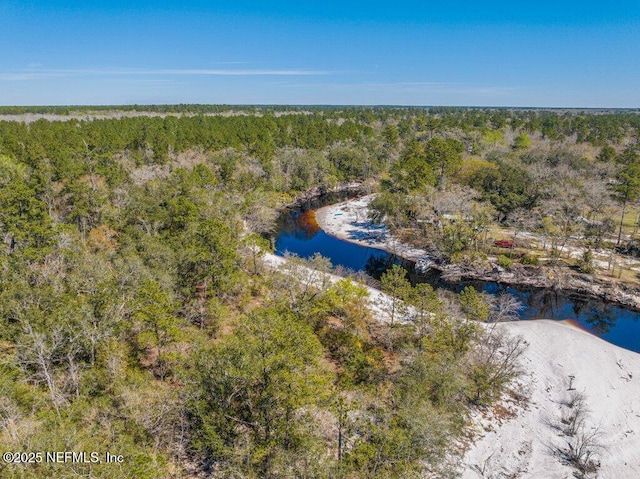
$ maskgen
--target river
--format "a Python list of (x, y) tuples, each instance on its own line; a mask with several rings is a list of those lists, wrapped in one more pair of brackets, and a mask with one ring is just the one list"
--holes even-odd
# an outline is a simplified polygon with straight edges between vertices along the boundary
[(640, 314), (613, 304), (586, 298), (565, 292), (540, 288), (530, 288), (509, 286), (494, 282), (474, 281), (446, 282), (438, 274), (422, 275), (416, 274), (410, 263), (403, 262), (384, 251), (344, 241), (327, 234), (319, 228), (315, 220), (314, 209), (343, 200), (346, 196), (333, 194), (315, 199), (285, 213), (280, 217), (275, 238), (276, 254), (282, 255), (287, 252), (306, 258), (318, 253), (330, 260), (334, 267), (342, 267), (356, 272), (361, 271), (374, 278), (378, 278), (394, 262), (406, 267), (412, 282), (427, 282), (436, 288), (444, 288), (457, 292), (469, 284), (479, 290), (495, 295), (506, 292), (516, 297), (524, 305), (519, 315), (523, 320), (537, 318), (560, 320), (572, 320), (579, 326), (613, 344), (640, 353)]

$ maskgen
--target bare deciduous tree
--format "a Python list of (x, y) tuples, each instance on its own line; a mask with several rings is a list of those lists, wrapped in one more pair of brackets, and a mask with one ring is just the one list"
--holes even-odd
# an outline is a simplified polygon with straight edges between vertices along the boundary
[(37, 384), (45, 384), (49, 392), (50, 399), (57, 412), (66, 401), (63, 392), (63, 388), (56, 377), (56, 363), (62, 359), (61, 350), (65, 339), (61, 329), (54, 329), (47, 335), (34, 331), (29, 321), (23, 321), (24, 340), (18, 346), (18, 363), (32, 381)]
[(529, 344), (520, 336), (510, 336), (495, 323), (488, 327), (482, 339), (478, 343), (470, 357), (471, 363), (471, 370), (470, 377), (473, 384), (473, 396), (469, 399), (475, 403), (481, 402), (497, 390), (515, 378), (519, 372), (519, 360)]
[(507, 293), (503, 293), (495, 297), (491, 297), (492, 304), (493, 308), (488, 319), (489, 322), (500, 322), (513, 321), (519, 319), (519, 313), (524, 307), (522, 303), (516, 299), (516, 297)]

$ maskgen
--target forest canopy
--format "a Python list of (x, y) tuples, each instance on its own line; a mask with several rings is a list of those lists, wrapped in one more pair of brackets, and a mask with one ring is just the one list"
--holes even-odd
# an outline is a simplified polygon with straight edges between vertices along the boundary
[[(202, 470), (224, 477), (273, 477), (344, 478), (419, 477), (427, 469), (444, 477), (454, 473), (452, 439), (464, 434), (470, 409), (494, 402), (517, 372), (486, 359), (505, 343), (478, 325), (497, 320), (499, 307), (471, 287), (456, 298), (410, 282), (398, 268), (390, 268), (377, 284), (394, 299), (392, 321), (382, 323), (366, 307), (367, 288), (351, 278), (333, 284), (308, 276), (331, 268), (321, 257), (305, 262), (294, 258), (281, 270), (266, 267), (260, 259), (271, 249), (270, 238), (278, 212), (312, 187), (324, 191), (353, 180), (377, 192), (373, 215), (396, 231), (415, 228), (449, 261), (479, 252), (483, 227), (508, 224), (541, 232), (560, 256), (565, 241), (578, 234), (593, 246), (615, 241), (613, 229), (619, 225), (618, 242), (634, 243), (636, 230), (628, 215), (640, 196), (639, 117), (636, 111), (599, 112), (495, 109), (164, 105), (115, 107), (1, 107), (0, 128), (0, 445), (3, 450), (109, 451), (127, 458), (117, 470), (107, 464), (0, 464), (2, 477), (59, 477), (69, 473), (99, 477), (196, 477)], [(452, 213), (460, 219), (432, 229), (428, 220)], [(412, 315), (409, 321), (394, 321), (396, 311)], [(50, 115), (24, 122), (20, 115)]]

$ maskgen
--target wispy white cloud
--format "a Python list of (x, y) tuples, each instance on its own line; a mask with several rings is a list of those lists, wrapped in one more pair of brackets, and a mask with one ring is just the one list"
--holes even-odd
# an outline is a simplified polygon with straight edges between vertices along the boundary
[(453, 82), (396, 82), (392, 83), (380, 84), (386, 86), (405, 86), (426, 87), (449, 87), (452, 85), (460, 84)]
[[(247, 69), (186, 69), (182, 70), (172, 69), (166, 70), (149, 70), (131, 71), (126, 74), (133, 75), (151, 75), (204, 76), (307, 76), (326, 75), (330, 72), (313, 70), (275, 70), (263, 69), (259, 70)], [(101, 74), (120, 74), (116, 71), (105, 71)]]
[(228, 68), (218, 69), (119, 69), (115, 68), (109, 69), (47, 69), (34, 68), (21, 71), (0, 72), (0, 80), (9, 81), (25, 81), (51, 78), (92, 77), (138, 77), (143, 76), (147, 77), (170, 76), (316, 76), (330, 74), (326, 71), (297, 69), (232, 69)]
[(33, 72), (25, 71), (23, 72), (0, 72), (0, 81), (21, 81), (34, 80), (46, 78), (50, 78), (63, 77), (67, 75), (61, 73), (47, 72)]

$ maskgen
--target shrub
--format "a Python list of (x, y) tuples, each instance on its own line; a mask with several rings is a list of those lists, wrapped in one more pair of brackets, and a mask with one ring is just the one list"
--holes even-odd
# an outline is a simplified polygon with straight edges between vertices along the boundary
[(539, 264), (539, 260), (538, 256), (525, 254), (520, 260), (521, 264), (526, 265), (537, 265)]
[(530, 148), (532, 143), (530, 138), (527, 134), (523, 133), (522, 133), (515, 138), (514, 145), (513, 144), (514, 149), (526, 149)]
[(499, 255), (497, 259), (497, 263), (500, 267), (505, 269), (509, 269), (513, 266), (513, 262), (511, 259), (504, 255)]
[(586, 250), (578, 262), (577, 266), (579, 271), (583, 273), (589, 274), (594, 273), (595, 269), (593, 262), (594, 258), (591, 250)]

